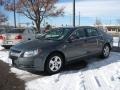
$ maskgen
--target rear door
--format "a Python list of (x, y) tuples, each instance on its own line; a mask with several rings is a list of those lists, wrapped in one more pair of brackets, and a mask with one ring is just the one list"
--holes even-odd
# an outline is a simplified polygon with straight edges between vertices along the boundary
[(89, 27), (91, 28), (85, 28), (85, 29), (87, 36), (86, 41), (86, 45), (88, 52), (88, 54), (94, 54), (100, 52), (101, 47), (100, 46), (99, 40), (102, 38), (100, 37), (99, 36), (96, 28)]

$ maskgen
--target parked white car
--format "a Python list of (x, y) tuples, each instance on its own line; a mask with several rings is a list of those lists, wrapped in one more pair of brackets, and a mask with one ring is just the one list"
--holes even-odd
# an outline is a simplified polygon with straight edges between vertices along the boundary
[(8, 30), (5, 32), (0, 34), (0, 44), (5, 48), (9, 48), (11, 46), (16, 45), (16, 44), (24, 41), (31, 40), (35, 39), (35, 30), (34, 29), (30, 29), (29, 27), (29, 29), (19, 28), (14, 28), (10, 30)]

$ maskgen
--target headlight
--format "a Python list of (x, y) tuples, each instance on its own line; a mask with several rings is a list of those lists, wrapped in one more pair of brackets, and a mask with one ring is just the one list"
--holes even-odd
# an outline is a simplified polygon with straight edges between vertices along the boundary
[(38, 48), (37, 50), (30, 51), (26, 51), (24, 54), (24, 57), (29, 57), (37, 55), (39, 52)]

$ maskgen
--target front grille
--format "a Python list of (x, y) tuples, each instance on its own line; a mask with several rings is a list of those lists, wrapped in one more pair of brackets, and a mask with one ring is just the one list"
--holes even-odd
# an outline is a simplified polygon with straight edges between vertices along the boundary
[(13, 60), (17, 60), (19, 58), (16, 56), (11, 56), (9, 57)]
[(21, 51), (15, 50), (12, 49), (11, 52), (17, 53), (21, 53)]

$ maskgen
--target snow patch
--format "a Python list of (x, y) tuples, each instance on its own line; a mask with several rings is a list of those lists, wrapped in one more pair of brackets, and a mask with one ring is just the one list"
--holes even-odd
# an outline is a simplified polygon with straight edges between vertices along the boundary
[[(63, 71), (57, 74), (49, 76), (42, 76), (41, 73), (37, 74), (32, 73), (22, 70), (16, 69), (18, 68), (11, 67), (11, 72), (15, 73), (17, 76), (19, 78), (25, 81), (26, 83), (26, 90), (120, 90), (120, 53), (112, 52), (111, 51), (110, 57), (106, 59), (102, 59), (94, 58), (89, 59), (89, 63), (87, 67), (83, 69), (77, 70), (79, 69), (75, 70)], [(1, 60), (11, 65), (11, 61), (8, 57), (9, 51), (5, 50), (1, 50), (3, 51), (0, 51), (0, 60)]]
[(5, 48), (1, 46), (0, 45), (0, 50), (3, 50)]
[(118, 37), (113, 37), (113, 46), (118, 47), (119, 46), (120, 38)]

